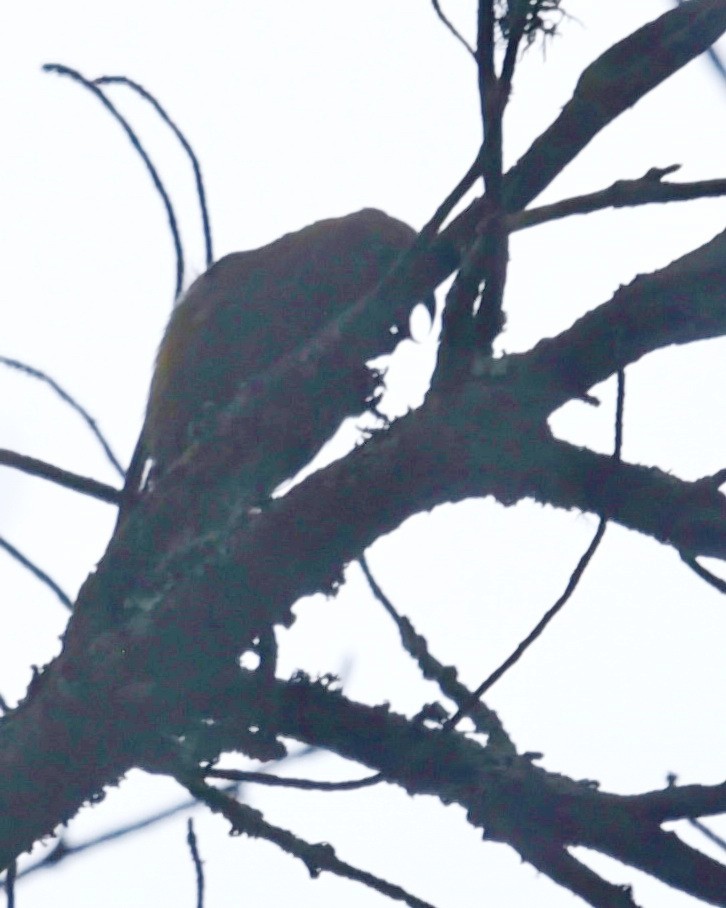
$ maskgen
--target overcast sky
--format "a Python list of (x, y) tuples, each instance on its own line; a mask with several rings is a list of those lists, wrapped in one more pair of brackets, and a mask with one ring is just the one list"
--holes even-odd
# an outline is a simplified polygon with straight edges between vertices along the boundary
[[(162, 205), (120, 128), (91, 95), (69, 80), (41, 73), (42, 63), (61, 62), (91, 76), (124, 73), (152, 90), (184, 129), (201, 159), (209, 195), (216, 255), (260, 245), (318, 219), (375, 205), (419, 228), (471, 163), (480, 138), (474, 65), (436, 18), (427, 0), (222, 2), (35, 0), (6, 10), (0, 42), (2, 257), (0, 353), (46, 370), (90, 409), (125, 462), (140, 428), (153, 357), (174, 296), (174, 258)], [(576, 596), (527, 658), (499, 683), (489, 697), (520, 749), (544, 752), (544, 766), (625, 793), (661, 787), (669, 770), (686, 782), (721, 782), (726, 739), (723, 700), (725, 611), (716, 593), (688, 572), (674, 552), (634, 533), (611, 527)], [(425, 635), (438, 659), (457, 665), (472, 687), (496, 667), (561, 592), (598, 523), (595, 517), (522, 503), (513, 509), (478, 500), (419, 516), (372, 548), (369, 560), (382, 586)], [(274, 821), (311, 840), (333, 842), (342, 858), (397, 882), (441, 908), (509, 905), (570, 906), (574, 900), (501, 846), (483, 845), (459, 809), (385, 789), (333, 795), (253, 790), (248, 797)], [(617, 287), (703, 243), (724, 226), (721, 200), (600, 213), (514, 235), (501, 350), (523, 350), (609, 298)], [(651, 167), (680, 163), (684, 181), (724, 176), (726, 90), (702, 57), (650, 95), (597, 138), (540, 199), (547, 202), (641, 175)], [(659, 352), (628, 370), (624, 457), (692, 479), (724, 467), (724, 341)], [(349, 696), (413, 712), (437, 696), (399, 649), (393, 627), (369, 596), (355, 565), (338, 599), (301, 602), (296, 627), (286, 637), (283, 670), (342, 671)], [(19, 889), (22, 908), (194, 904), (183, 815), (151, 831), (38, 875)], [(666, 10), (666, 2), (564, 0), (571, 17), (545, 53), (532, 48), (521, 64), (506, 124), (506, 161), (512, 164), (568, 100), (580, 70), (617, 39)], [(111, 508), (2, 468), (0, 532), (43, 566), (72, 596), (104, 550), (115, 517)], [(224, 824), (199, 810), (197, 823), (211, 906), (377, 906), (383, 898), (331, 876), (310, 882), (303, 868), (268, 845), (228, 838)], [(109, 482), (118, 481), (81, 421), (37, 382), (0, 370), (0, 444)], [(0, 552), (0, 577), (5, 594), (0, 652), (0, 691), (10, 703), (22, 695), (33, 665), (54, 656), (68, 615), (47, 590)], [(203, 243), (188, 162), (146, 106), (120, 87), (112, 97), (137, 127), (172, 193), (182, 226), (190, 281), (204, 269)], [(134, 775), (102, 805), (82, 813), (68, 834), (76, 842), (181, 796), (174, 785)], [(601, 408), (572, 403), (552, 419), (557, 434), (607, 452), (612, 447), (613, 387), (597, 387)], [(402, 408), (421, 396), (434, 345), (407, 342), (392, 368), (393, 407)], [(613, 881), (634, 883), (636, 902), (667, 908), (694, 904), (631, 870), (597, 861)], [(317, 758), (290, 765), (290, 772), (325, 778), (357, 777), (362, 768)], [(449, 0), (446, 10), (471, 35), (475, 4), (467, 0)]]

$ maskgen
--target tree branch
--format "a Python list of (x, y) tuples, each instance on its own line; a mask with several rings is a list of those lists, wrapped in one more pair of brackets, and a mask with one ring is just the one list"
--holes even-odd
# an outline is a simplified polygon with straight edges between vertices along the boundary
[(360, 869), (338, 858), (332, 846), (326, 843), (309, 843), (287, 830), (267, 822), (262, 813), (199, 780), (191, 777), (177, 776), (177, 780), (186, 787), (188, 791), (215, 812), (222, 814), (230, 823), (234, 834), (242, 834), (271, 842), (287, 853), (303, 862), (312, 878), (317, 878), (323, 870), (341, 877), (356, 881), (391, 899), (403, 902), (411, 908), (434, 908), (431, 904), (412, 895), (401, 887)]
[(628, 800), (644, 819), (660, 823), (670, 821), (726, 813), (726, 781), (714, 786), (694, 785), (670, 786), (666, 789), (648, 792), (637, 795), (628, 796)]
[(0, 449), (0, 464), (19, 470), (25, 473), (45, 479), (70, 490), (81, 493), (111, 504), (118, 504), (121, 496), (121, 491), (111, 486), (58, 467), (41, 460), (6, 449)]
[(552, 125), (541, 135), (505, 177), (505, 207), (509, 212), (521, 210), (547, 187), (554, 179), (602, 129), (646, 94), (687, 63), (708, 49), (726, 29), (726, 8), (721, 0), (693, 0), (683, 6), (670, 10), (613, 46), (587, 67), (578, 81), (573, 95)]
[(590, 311), (558, 336), (540, 341), (531, 352), (523, 355), (526, 370), (532, 375), (549, 375), (553, 381), (550, 391), (553, 410), (646, 355), (663, 347), (716, 337), (726, 332), (726, 238), (726, 230), (706, 244), (653, 273), (636, 277), (630, 284), (619, 288), (610, 301)]
[[(528, 228), (570, 216), (590, 213), (612, 207), (617, 208), (721, 196), (726, 194), (726, 180), (720, 179), (682, 183), (663, 182), (659, 176), (653, 179), (652, 170), (639, 179), (617, 181), (607, 188), (596, 192), (511, 214), (505, 218), (505, 226), (512, 232)], [(655, 170), (655, 174), (662, 174), (665, 170)]]
[(662, 830), (657, 826), (636, 828), (634, 824), (617, 829), (616, 834), (609, 830), (603, 834), (593, 826), (591, 836), (598, 850), (653, 876), (666, 884), (713, 905), (726, 906), (726, 866), (683, 842), (675, 833)]
[(7, 553), (52, 591), (67, 610), (71, 610), (73, 605), (72, 601), (60, 586), (43, 570), (4, 538), (0, 535), (0, 548), (4, 549)]
[(43, 382), (49, 386), (60, 399), (78, 413), (101, 446), (107, 458), (120, 477), (124, 478), (125, 472), (109, 443), (99, 428), (97, 422), (83, 406), (57, 382), (46, 373), (28, 364), (12, 358), (0, 356), (0, 364), (19, 371)]

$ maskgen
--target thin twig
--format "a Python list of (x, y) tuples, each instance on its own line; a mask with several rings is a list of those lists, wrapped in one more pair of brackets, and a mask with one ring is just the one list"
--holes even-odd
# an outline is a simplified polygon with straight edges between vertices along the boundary
[(111, 504), (118, 504), (121, 497), (121, 490), (100, 482), (60, 468), (41, 460), (6, 449), (0, 449), (0, 465), (7, 466), (52, 482), (63, 487), (92, 497)]
[(14, 858), (7, 867), (5, 883), (6, 895), (6, 902), (7, 908), (14, 908), (15, 904), (15, 883), (17, 875), (17, 862)]
[(193, 776), (182, 774), (175, 777), (193, 795), (215, 812), (220, 813), (231, 823), (233, 834), (241, 834), (263, 839), (275, 844), (287, 853), (301, 860), (307, 868), (312, 878), (317, 878), (323, 870), (356, 881), (390, 898), (403, 902), (413, 908), (434, 908), (430, 904), (408, 893), (402, 888), (383, 879), (353, 866), (339, 859), (331, 845), (310, 843), (282, 828), (268, 823), (261, 812), (239, 802)]
[[(472, 703), (477, 702), (522, 656), (526, 651), (542, 634), (548, 625), (570, 599), (602, 540), (607, 526), (607, 519), (601, 516), (596, 532), (588, 548), (579, 561), (569, 579), (564, 592), (533, 629), (519, 644), (513, 652), (476, 689), (469, 704), (459, 708), (456, 714), (449, 719), (445, 725), (446, 729), (452, 729), (468, 713)], [(613, 461), (618, 464), (621, 459), (623, 436), (623, 425), (625, 394), (625, 373), (622, 369), (617, 372), (617, 393), (615, 421)]]
[(432, 6), (440, 20), (451, 33), (466, 49), (471, 56), (476, 59), (475, 51), (467, 41), (448, 18), (443, 11), (438, 0), (431, 0)]
[(620, 462), (622, 458), (623, 434), (624, 411), (625, 395), (625, 373), (624, 369), (619, 369), (617, 375), (616, 408), (613, 458), (616, 462)]
[(73, 602), (70, 598), (56, 582), (44, 571), (4, 538), (0, 535), (0, 548), (4, 549), (7, 553), (25, 568), (34, 576), (48, 587), (68, 610), (72, 610), (73, 606)]
[(691, 818), (687, 820), (691, 826), (695, 828), (710, 841), (726, 852), (726, 841), (715, 833), (701, 821), (696, 819)]
[(187, 836), (186, 838), (192, 860), (195, 869), (197, 902), (197, 908), (203, 908), (204, 900), (204, 876), (203, 863), (199, 853), (197, 839), (194, 829), (193, 819), (190, 817), (187, 821)]
[(41, 68), (46, 72), (50, 72), (68, 76), (81, 84), (95, 95), (123, 128), (132, 145), (140, 156), (146, 167), (156, 189), (161, 198), (165, 208), (173, 241), (176, 257), (176, 284), (174, 298), (178, 297), (182, 290), (184, 278), (184, 260), (180, 236), (174, 211), (169, 196), (157, 171), (135, 132), (126, 120), (98, 86), (83, 76), (79, 72), (61, 64), (46, 64)]
[[(550, 622), (561, 610), (573, 594), (584, 572), (600, 544), (606, 528), (607, 522), (604, 518), (600, 518), (597, 530), (588, 548), (579, 561), (569, 580), (563, 593), (532, 630), (519, 644), (506, 660), (479, 685), (472, 696), (472, 703), (478, 701), (522, 656), (526, 651), (542, 634)], [(468, 714), (471, 704), (465, 704), (446, 723), (446, 728), (454, 728), (463, 717)]]
[(468, 714), (472, 721), (477, 732), (488, 735), (491, 743), (496, 744), (500, 751), (507, 751), (514, 755), (516, 751), (497, 714), (483, 703), (474, 700), (474, 694), (459, 681), (454, 667), (441, 665), (430, 653), (426, 639), (417, 633), (409, 619), (401, 616), (389, 598), (384, 592), (376, 580), (368, 564), (366, 557), (362, 555), (359, 559), (360, 566), (374, 596), (393, 620), (398, 629), (403, 647), (417, 663), (424, 678), (435, 681), (443, 694), (460, 708), (468, 703), (469, 707)]
[(152, 105), (158, 114), (170, 127), (187, 154), (193, 170), (202, 220), (205, 248), (206, 268), (210, 267), (213, 261), (213, 254), (211, 228), (204, 184), (199, 161), (191, 145), (181, 130), (155, 97), (140, 84), (125, 76), (103, 76), (93, 80), (96, 85), (111, 84), (122, 84), (128, 86)]
[(46, 373), (21, 361), (0, 355), (0, 364), (22, 372), (47, 384), (58, 396), (81, 416), (101, 446), (108, 459), (119, 475), (123, 478), (125, 474), (124, 470), (105, 437), (98, 427), (97, 422), (79, 402)]
[(299, 778), (282, 777), (261, 772), (211, 768), (204, 770), (204, 776), (232, 781), (261, 784), (273, 787), (283, 787), (314, 791), (349, 791), (374, 786), (383, 780), (382, 774), (378, 773), (356, 780), (351, 780), (339, 782), (319, 781)]
[(681, 559), (692, 571), (722, 594), (726, 594), (726, 581), (709, 571), (697, 562), (695, 558), (680, 551)]
[(435, 235), (455, 206), (473, 186), (481, 176), (481, 148), (473, 163), (462, 178), (444, 200), (420, 232), (419, 239), (429, 240)]
[(504, 223), (507, 230), (513, 232), (570, 216), (590, 213), (612, 207), (618, 208), (722, 196), (726, 194), (726, 179), (718, 179), (685, 183), (660, 182), (645, 176), (639, 179), (617, 181), (608, 188), (588, 194), (533, 208), (505, 216)]
[(713, 46), (708, 49), (706, 53), (721, 79), (726, 83), (726, 66)]

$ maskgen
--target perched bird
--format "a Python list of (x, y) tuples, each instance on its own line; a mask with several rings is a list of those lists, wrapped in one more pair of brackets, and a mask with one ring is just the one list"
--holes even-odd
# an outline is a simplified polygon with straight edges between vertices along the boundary
[(256, 250), (234, 253), (222, 258), (192, 284), (173, 311), (158, 352), (142, 434), (127, 479), (127, 494), (136, 495), (144, 462), (151, 457), (155, 470), (162, 474), (189, 446), (195, 424), (232, 400), (242, 383), (271, 367), (273, 363), (302, 346), (324, 326), (372, 288), (381, 280), (398, 256), (409, 248), (416, 233), (408, 225), (375, 209), (365, 209), (349, 216), (320, 221)]

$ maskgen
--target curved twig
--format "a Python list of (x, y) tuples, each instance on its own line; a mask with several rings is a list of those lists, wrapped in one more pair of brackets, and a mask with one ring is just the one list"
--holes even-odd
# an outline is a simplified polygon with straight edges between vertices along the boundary
[(125, 471), (118, 460), (105, 437), (98, 427), (97, 422), (83, 406), (71, 395), (66, 391), (51, 377), (46, 373), (21, 361), (0, 355), (0, 364), (17, 370), (46, 383), (59, 397), (80, 415), (98, 441), (111, 464), (123, 479)]
[(212, 244), (211, 227), (205, 189), (199, 161), (191, 145), (181, 130), (155, 97), (140, 84), (125, 76), (102, 76), (92, 81), (97, 85), (110, 84), (120, 84), (128, 86), (152, 105), (160, 117), (169, 125), (187, 154), (193, 170), (202, 220), (205, 245), (205, 256), (207, 269), (214, 261)]
[(0, 548), (2, 548), (13, 558), (30, 572), (34, 576), (48, 587), (68, 610), (72, 610), (73, 606), (73, 602), (70, 598), (56, 582), (44, 571), (3, 537), (0, 535)]
[(356, 780), (350, 780), (338, 782), (322, 781), (273, 775), (261, 772), (226, 769), (211, 768), (204, 770), (203, 775), (207, 777), (247, 783), (262, 784), (271, 787), (282, 787), (313, 791), (351, 791), (373, 786), (380, 783), (383, 779), (382, 774), (378, 773)]
[(173, 207), (169, 196), (160, 177), (149, 156), (143, 147), (137, 135), (126, 120), (98, 86), (78, 72), (63, 64), (43, 64), (42, 70), (70, 77), (85, 87), (95, 95), (123, 128), (132, 145), (142, 159), (162, 200), (166, 211), (177, 260), (176, 275), (175, 300), (182, 291), (184, 277), (184, 259), (180, 236)]
[(449, 19), (443, 11), (438, 0), (431, 0), (432, 7), (440, 20), (450, 32), (465, 48), (470, 55), (474, 58), (476, 57), (474, 49), (462, 35)]
[[(549, 624), (571, 597), (600, 544), (604, 535), (607, 524), (606, 518), (601, 516), (597, 530), (588, 548), (579, 561), (570, 577), (564, 592), (527, 636), (523, 639), (512, 653), (482, 683), (473, 694), (469, 703), (463, 705), (445, 724), (445, 728), (453, 728), (468, 712), (472, 703), (476, 702), (521, 658), (524, 653), (544, 631)], [(623, 437), (623, 424), (625, 389), (624, 369), (617, 372), (617, 393), (615, 423), (615, 434), (613, 459), (616, 463), (621, 461)]]
[[(579, 561), (569, 580), (563, 593), (532, 630), (518, 645), (514, 651), (477, 687), (472, 696), (472, 703), (477, 701), (513, 666), (544, 631), (553, 618), (558, 614), (570, 598), (601, 542), (607, 525), (606, 519), (601, 517), (597, 530), (588, 548)], [(462, 718), (468, 714), (470, 704), (464, 704), (445, 724), (445, 728), (454, 728)]]
[(187, 821), (187, 835), (186, 839), (188, 844), (192, 861), (195, 871), (197, 900), (196, 904), (198, 908), (203, 908), (204, 900), (204, 879), (203, 862), (199, 853), (197, 839), (194, 827), (193, 818), (189, 817)]
[(358, 561), (373, 595), (378, 600), (397, 626), (404, 649), (417, 663), (424, 678), (435, 681), (442, 693), (459, 708), (467, 707), (467, 713), (479, 733), (487, 735), (492, 743), (496, 743), (499, 751), (514, 754), (516, 750), (505, 730), (498, 715), (485, 704), (475, 699), (472, 691), (458, 680), (456, 670), (451, 666), (442, 665), (429, 651), (426, 639), (416, 632), (410, 620), (400, 615), (373, 575), (364, 553)]
[(726, 595), (726, 581), (711, 572), (698, 563), (695, 557), (691, 556), (681, 551), (680, 555), (681, 559), (694, 573), (721, 593)]

